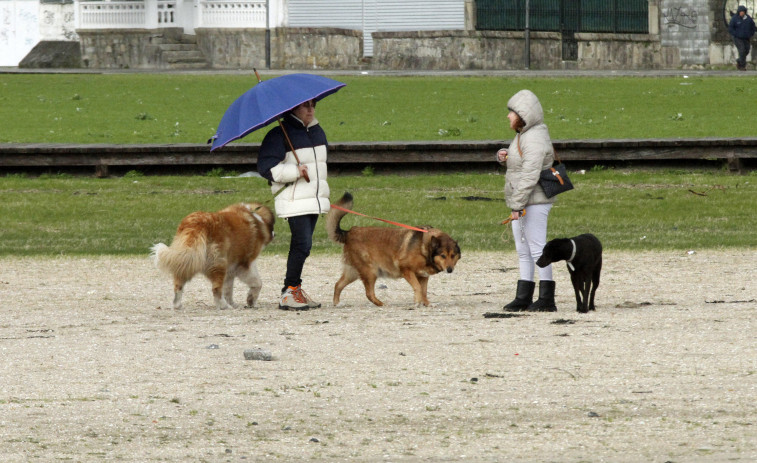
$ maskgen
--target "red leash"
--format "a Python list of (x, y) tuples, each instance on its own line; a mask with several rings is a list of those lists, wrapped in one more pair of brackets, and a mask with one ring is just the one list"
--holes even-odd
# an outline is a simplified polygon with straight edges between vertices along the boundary
[(394, 225), (408, 229), (425, 233), (429, 232), (427, 229), (423, 229), (388, 220), (370, 216), (347, 209), (333, 204), (332, 203), (331, 207), (349, 213), (377, 220)]
[[(505, 225), (509, 223), (513, 220), (512, 217), (509, 217), (507, 218), (501, 222), (501, 225)], [(526, 211), (524, 208), (521, 215), (521, 217), (524, 217), (526, 215)]]

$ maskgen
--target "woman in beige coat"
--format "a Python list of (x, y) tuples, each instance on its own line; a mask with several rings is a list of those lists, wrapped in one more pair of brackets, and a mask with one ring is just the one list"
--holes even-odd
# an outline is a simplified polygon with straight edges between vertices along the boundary
[(497, 154), (497, 161), (507, 166), (505, 181), (505, 194), (507, 206), (511, 209), (511, 224), (519, 260), (520, 276), (517, 286), (515, 299), (503, 308), (508, 311), (557, 311), (554, 300), (555, 286), (552, 276), (552, 265), (538, 269), (539, 279), (539, 298), (532, 303), (535, 287), (534, 274), (537, 269), (535, 263), (541, 255), (547, 240), (547, 228), (548, 218), (554, 198), (547, 198), (538, 181), (541, 171), (553, 165), (554, 152), (548, 130), (543, 120), (543, 112), (540, 102), (534, 93), (528, 90), (520, 90), (507, 103), (509, 125), (517, 134), (508, 148), (500, 150)]

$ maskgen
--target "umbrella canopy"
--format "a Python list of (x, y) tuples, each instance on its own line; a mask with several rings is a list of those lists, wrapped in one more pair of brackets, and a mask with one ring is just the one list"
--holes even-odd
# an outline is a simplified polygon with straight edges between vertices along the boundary
[(303, 103), (314, 99), (319, 100), (337, 91), (347, 84), (338, 81), (317, 75), (298, 73), (281, 76), (260, 82), (241, 96), (229, 106), (222, 118), (216, 133), (211, 139), (212, 143), (211, 151), (222, 147), (234, 140), (241, 138), (258, 129), (267, 125), (276, 120), (282, 115)]

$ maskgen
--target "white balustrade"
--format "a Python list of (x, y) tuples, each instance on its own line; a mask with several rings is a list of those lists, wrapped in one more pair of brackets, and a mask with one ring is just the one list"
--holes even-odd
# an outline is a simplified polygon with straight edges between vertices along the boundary
[(199, 24), (195, 27), (214, 27), (221, 28), (225, 27), (244, 28), (266, 28), (266, 1), (249, 1), (241, 0), (237, 1), (215, 0), (199, 0), (200, 12)]
[(156, 27), (176, 27), (178, 22), (177, 5), (177, 0), (165, 0), (149, 1), (137, 0), (105, 1), (96, 0), (92, 1), (77, 1), (77, 28), (86, 29), (142, 29)]
[(88, 1), (84, 2), (78, 2), (79, 15), (78, 16), (79, 21), (78, 28), (89, 29), (139, 28), (143, 28), (146, 23), (146, 14), (145, 3), (141, 1), (111, 1), (107, 2), (99, 1)]
[(158, 0), (157, 4), (158, 12), (158, 27), (176, 27), (178, 22), (177, 5), (177, 0)]

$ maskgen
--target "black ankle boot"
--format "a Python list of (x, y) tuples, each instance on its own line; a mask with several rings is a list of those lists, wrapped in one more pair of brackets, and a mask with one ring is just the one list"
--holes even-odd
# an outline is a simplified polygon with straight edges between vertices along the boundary
[(535, 288), (535, 282), (524, 280), (518, 280), (515, 299), (511, 302), (504, 306), (503, 310), (512, 312), (523, 311), (527, 309), (531, 305)]
[(545, 312), (553, 312), (557, 311), (554, 300), (555, 288), (555, 282), (548, 280), (539, 282), (539, 295), (538, 299), (527, 307), (526, 311)]

